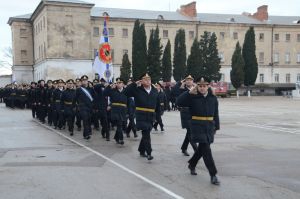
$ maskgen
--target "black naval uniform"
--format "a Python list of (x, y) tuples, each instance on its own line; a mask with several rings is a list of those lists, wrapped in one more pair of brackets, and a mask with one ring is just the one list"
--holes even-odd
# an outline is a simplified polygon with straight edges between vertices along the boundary
[(121, 91), (116, 88), (113, 88), (113, 89), (109, 86), (105, 88), (104, 92), (105, 96), (109, 96), (110, 97), (111, 107), (111, 120), (114, 126), (117, 126), (116, 134), (115, 134), (114, 138), (118, 144), (124, 144), (123, 137), (123, 125), (126, 120), (127, 106), (127, 97), (124, 93), (125, 89), (123, 88)]
[(63, 120), (63, 116), (62, 109), (63, 111), (61, 104), (61, 97), (63, 92), (63, 88), (61, 91), (59, 88), (56, 88), (53, 92), (53, 116), (52, 114), (53, 124), (56, 129), (58, 127), (60, 129), (62, 128), (64, 123)]
[(133, 131), (134, 137), (138, 137), (137, 133), (136, 132), (135, 115), (135, 101), (133, 97), (129, 97), (128, 99), (127, 108), (128, 119), (129, 121), (128, 125), (126, 129), (126, 133), (127, 137), (130, 137), (130, 132)]
[(161, 117), (166, 109), (167, 109), (167, 99), (165, 93), (161, 90), (162, 91), (158, 91), (158, 99), (156, 108), (155, 113), (156, 111), (156, 122), (154, 124), (154, 128), (157, 132), (157, 126), (159, 125), (161, 129), (161, 131), (164, 131), (164, 126), (162, 121), (162, 117)]
[(98, 84), (94, 86), (94, 95), (95, 93), (94, 99), (95, 97), (94, 104), (94, 108), (97, 114), (97, 121), (100, 120), (100, 123), (102, 127), (101, 132), (102, 136), (108, 141), (110, 140), (110, 136), (108, 126), (107, 112), (107, 108), (108, 104), (106, 96), (104, 94), (104, 89), (105, 89), (104, 85), (100, 84)]
[[(182, 128), (187, 130), (185, 138), (181, 147), (182, 152), (185, 153), (186, 153), (188, 146), (189, 142), (190, 143), (194, 150), (195, 152), (197, 148), (197, 147), (195, 143), (191, 142), (191, 131), (190, 126), (191, 116), (190, 111), (188, 107), (181, 106), (180, 105), (176, 104), (179, 106), (180, 106), (180, 113), (181, 121)], [(189, 91), (189, 89), (185, 86), (182, 90), (181, 86), (181, 82), (178, 82), (174, 87), (171, 92), (172, 92), (172, 95), (177, 97), (184, 92)]]
[[(92, 95), (90, 89), (88, 89), (88, 88), (83, 86), (76, 89), (76, 93), (74, 101), (74, 105), (77, 103), (78, 110), (81, 118), (83, 122), (83, 129), (84, 127), (83, 133), (83, 137), (86, 139), (90, 139), (90, 136), (92, 132), (91, 125), (91, 116), (93, 105), (93, 100)], [(86, 92), (90, 93), (88, 94), (84, 93)], [(85, 92), (84, 90), (85, 88)]]
[(28, 101), (31, 107), (32, 113), (32, 117), (35, 118), (36, 116), (37, 108), (36, 93), (36, 89), (32, 87), (31, 87), (28, 92)]
[(190, 94), (187, 90), (177, 98), (177, 104), (182, 107), (189, 107), (191, 115), (191, 139), (193, 143), (199, 143), (197, 149), (193, 156), (189, 161), (189, 167), (191, 170), (195, 168), (200, 158), (202, 157), (211, 177), (215, 176), (217, 174), (217, 170), (213, 159), (210, 146), (214, 141), (214, 137), (216, 130), (219, 130), (220, 126), (219, 120), (218, 105), (218, 101), (216, 97), (210, 92), (205, 96), (197, 92), (197, 94)]
[(137, 84), (136, 83), (132, 83), (126, 88), (124, 93), (129, 97), (134, 97), (135, 101), (136, 109), (136, 124), (137, 130), (141, 130), (142, 132), (142, 136), (138, 150), (139, 151), (141, 156), (145, 156), (146, 152), (148, 156), (148, 160), (151, 155), (152, 150), (151, 145), (151, 139), (150, 134), (152, 127), (153, 129), (153, 124), (155, 120), (155, 111), (157, 103), (158, 96), (158, 92), (156, 88), (153, 86), (151, 86), (150, 94), (145, 90), (143, 86), (137, 86)]
[(26, 104), (27, 98), (27, 91), (26, 89), (22, 87), (22, 88), (17, 90), (17, 107), (23, 109), (24, 109)]
[(46, 108), (47, 103), (46, 92), (46, 88), (41, 86), (37, 88), (36, 93), (37, 109), (37, 116), (39, 120), (43, 123), (45, 123), (45, 119), (46, 115), (47, 107)]
[(55, 102), (53, 100), (53, 93), (55, 89), (53, 88), (55, 87), (48, 87), (47, 92), (47, 110), (48, 120), (48, 124), (51, 126), (53, 123), (53, 113), (54, 115), (53, 111), (55, 107), (54, 106)]
[(76, 93), (77, 92), (73, 89), (66, 88), (68, 89), (64, 90), (61, 96), (61, 108), (63, 111), (64, 117), (66, 120), (68, 126), (68, 130), (70, 133), (70, 135), (73, 135), (74, 128), (75, 112), (75, 105), (74, 101)]

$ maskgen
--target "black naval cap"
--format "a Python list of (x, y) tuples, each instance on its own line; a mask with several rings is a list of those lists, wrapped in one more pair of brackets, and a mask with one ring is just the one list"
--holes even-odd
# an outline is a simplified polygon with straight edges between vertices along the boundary
[(34, 82), (31, 82), (31, 85), (34, 84), (36, 85), (38, 83)]
[(106, 81), (103, 77), (102, 79), (101, 77), (100, 82), (106, 83)]
[(139, 79), (141, 80), (146, 78), (150, 78), (151, 80), (151, 78), (148, 73), (145, 73), (141, 75)]
[(73, 79), (69, 79), (65, 82), (68, 83), (69, 83), (73, 84), (74, 82), (74, 80)]
[(202, 84), (206, 85), (209, 85), (210, 84), (210, 80), (206, 77), (200, 77), (196, 79), (196, 83), (199, 85), (204, 85)]
[(96, 84), (100, 82), (99, 81), (98, 79), (94, 79), (93, 82), (94, 83)]
[(185, 80), (189, 79), (194, 80), (193, 76), (189, 74), (189, 76), (188, 74), (185, 78)]
[(52, 80), (48, 80), (47, 83), (47, 84), (52, 83), (54, 82)]
[(60, 80), (57, 80), (57, 83), (65, 83), (62, 79), (58, 79)]
[(123, 79), (119, 77), (120, 78), (116, 78), (116, 83), (124, 83)]
[(42, 79), (38, 81), (39, 85), (41, 82), (46, 82)]
[(82, 80), (80, 78), (76, 78), (75, 80), (76, 82), (80, 82)]
[(161, 88), (162, 86), (163, 85), (159, 82), (158, 81), (155, 85), (155, 86), (159, 85)]
[(83, 75), (81, 78), (81, 80), (88, 80), (88, 76), (87, 75)]

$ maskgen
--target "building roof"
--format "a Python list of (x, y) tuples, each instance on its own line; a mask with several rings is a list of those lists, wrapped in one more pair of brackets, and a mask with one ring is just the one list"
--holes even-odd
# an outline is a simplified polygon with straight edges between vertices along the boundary
[[(300, 16), (269, 16), (267, 21), (261, 21), (254, 18), (250, 16), (243, 14), (224, 14), (202, 13), (197, 13), (197, 17), (191, 17), (185, 16), (181, 14), (177, 11), (160, 11), (142, 10), (130, 9), (110, 8), (96, 7), (92, 7), (91, 12), (91, 17), (102, 17), (105, 12), (112, 18), (140, 19), (149, 20), (156, 20), (158, 19), (172, 21), (199, 21), (205, 23), (223, 23), (232, 24), (236, 23), (241, 24), (247, 24), (284, 25), (296, 25), (300, 26)], [(94, 5), (85, 1), (77, 0), (43, 0), (40, 2), (51, 3), (56, 3), (54, 2), (62, 3), (83, 4), (90, 5)], [(10, 18), (8, 22), (10, 25), (13, 20), (29, 20), (33, 14), (27, 14), (25, 15), (16, 16)]]

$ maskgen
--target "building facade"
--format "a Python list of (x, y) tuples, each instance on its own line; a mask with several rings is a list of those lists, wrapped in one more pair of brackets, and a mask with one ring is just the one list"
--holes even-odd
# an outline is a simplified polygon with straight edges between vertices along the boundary
[(12, 30), (13, 66), (13, 73), (17, 81), (21, 82), (41, 79), (74, 78), (86, 74), (93, 77), (92, 64), (99, 45), (99, 38), (102, 33), (104, 16), (109, 15), (109, 20), (108, 24), (110, 41), (112, 48), (112, 52), (115, 77), (119, 76), (123, 53), (127, 53), (131, 59), (132, 41), (132, 33), (135, 19), (139, 19), (145, 25), (147, 37), (149, 39), (150, 31), (158, 25), (160, 30), (161, 42), (164, 47), (170, 38), (173, 53), (173, 46), (176, 33), (178, 29), (183, 28), (186, 34), (186, 40), (187, 52), (189, 52), (195, 37), (200, 38), (204, 31), (216, 33), (221, 64), (222, 81), (230, 82), (231, 59), (237, 40), (242, 46), (246, 31), (253, 25), (256, 36), (256, 54), (259, 66), (258, 76), (256, 82), (262, 85), (279, 85), (288, 87), (300, 80), (300, 16), (272, 16), (268, 14), (268, 5), (260, 6), (255, 14), (243, 13), (239, 15), (233, 14), (218, 14), (196, 13), (196, 2), (181, 6), (181, 8), (174, 12), (121, 9), (96, 7), (92, 4), (76, 0), (42, 0), (32, 14), (11, 17), (8, 22)]

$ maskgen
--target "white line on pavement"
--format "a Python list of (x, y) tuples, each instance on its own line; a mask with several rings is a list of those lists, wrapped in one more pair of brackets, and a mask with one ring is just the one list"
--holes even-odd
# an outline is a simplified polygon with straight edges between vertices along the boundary
[(148, 183), (153, 186), (164, 192), (170, 196), (176, 199), (184, 199), (183, 197), (178, 195), (164, 187), (139, 174), (131, 170), (115, 161), (102, 154), (83, 144), (55, 130), (50, 127), (35, 120), (32, 120), (35, 122), (52, 131), (61, 136), (78, 145), (81, 147), (82, 147), (100, 157), (110, 162), (121, 169), (133, 175), (147, 183)]
[(239, 123), (236, 125), (245, 126), (251, 127), (264, 129), (273, 131), (277, 131), (293, 134), (300, 135), (300, 133), (296, 133), (299, 131), (295, 130), (287, 130), (286, 128), (284, 129), (276, 127), (268, 126), (261, 125), (257, 124), (247, 123)]

